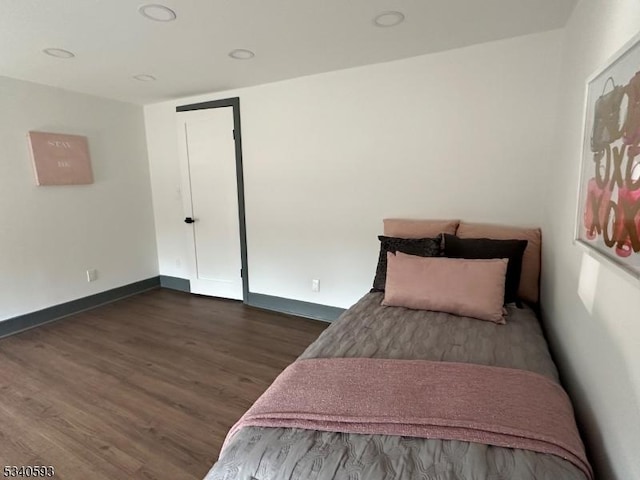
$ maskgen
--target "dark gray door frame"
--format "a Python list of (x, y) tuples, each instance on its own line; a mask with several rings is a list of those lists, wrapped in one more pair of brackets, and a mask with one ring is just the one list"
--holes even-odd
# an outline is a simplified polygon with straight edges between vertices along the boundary
[(239, 97), (230, 98), (186, 105), (176, 107), (176, 112), (182, 112), (227, 107), (233, 107), (234, 133), (237, 186), (239, 220), (241, 252), (241, 265), (242, 269), (241, 273), (243, 289), (243, 300), (246, 304), (249, 298), (249, 280), (247, 253), (246, 228), (244, 184), (242, 146), (241, 121), (240, 112), (240, 101)]

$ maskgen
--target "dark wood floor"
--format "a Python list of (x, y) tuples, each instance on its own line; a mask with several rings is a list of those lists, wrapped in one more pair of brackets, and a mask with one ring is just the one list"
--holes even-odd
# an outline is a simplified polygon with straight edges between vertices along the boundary
[(328, 324), (249, 308), (237, 302), (211, 299), (167, 290), (155, 290), (0, 340), (0, 468), (6, 465), (53, 465), (58, 479), (119, 479), (202, 479), (216, 459), (226, 432), (281, 371), (299, 355)]

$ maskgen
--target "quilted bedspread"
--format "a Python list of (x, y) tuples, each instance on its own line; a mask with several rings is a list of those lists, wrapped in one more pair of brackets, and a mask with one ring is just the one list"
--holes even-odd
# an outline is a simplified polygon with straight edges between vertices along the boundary
[[(502, 479), (525, 480), (585, 480), (585, 475), (570, 463), (554, 455), (461, 441), (413, 438), (400, 436), (325, 432), (292, 428), (244, 427), (234, 435), (207, 476), (206, 480), (344, 479), (349, 480), (498, 480)], [(382, 293), (369, 293), (325, 331), (299, 358), (379, 358), (462, 362), (527, 370), (557, 381), (557, 372), (551, 359), (537, 319), (530, 309), (510, 308), (507, 326), (440, 313), (381, 306)]]

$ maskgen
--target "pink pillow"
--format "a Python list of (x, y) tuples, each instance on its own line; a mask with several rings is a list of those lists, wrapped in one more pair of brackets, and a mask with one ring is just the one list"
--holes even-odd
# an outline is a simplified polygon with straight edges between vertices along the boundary
[(438, 311), (490, 321), (501, 324), (505, 324), (503, 305), (506, 272), (508, 259), (459, 259), (440, 257), (417, 257), (399, 252), (395, 254), (387, 252), (387, 274), (385, 296), (382, 304), (388, 306), (399, 306), (413, 309)]
[(431, 220), (409, 219), (383, 219), (383, 230), (385, 236), (401, 238), (433, 238), (440, 234), (445, 233), (455, 235), (460, 221), (458, 220)]
[(539, 299), (539, 288), (541, 256), (541, 230), (538, 228), (529, 228), (461, 222), (456, 235), (461, 238), (518, 239), (528, 241), (523, 257), (520, 283), (518, 295), (522, 299), (533, 303), (537, 303)]

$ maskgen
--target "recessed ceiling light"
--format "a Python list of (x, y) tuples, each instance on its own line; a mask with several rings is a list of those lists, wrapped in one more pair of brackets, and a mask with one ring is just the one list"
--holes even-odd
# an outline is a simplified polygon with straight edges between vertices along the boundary
[(146, 82), (155, 81), (156, 79), (157, 78), (152, 75), (146, 74), (137, 74), (139, 75), (134, 75), (132, 78), (142, 82)]
[(389, 12), (384, 12), (376, 16), (373, 21), (376, 26), (381, 27), (392, 27), (397, 25), (403, 22), (405, 18), (404, 14), (400, 12), (394, 11), (387, 11)]
[(138, 11), (142, 15), (147, 18), (154, 21), (165, 22), (169, 22), (175, 20), (177, 17), (176, 13), (171, 9), (163, 5), (157, 4), (147, 4), (139, 7)]
[(255, 55), (255, 53), (249, 50), (245, 49), (236, 49), (231, 51), (228, 55), (232, 58), (238, 60), (247, 60), (253, 58)]
[(67, 59), (75, 57), (75, 54), (67, 50), (56, 48), (47, 48), (42, 51), (42, 52), (50, 56)]

